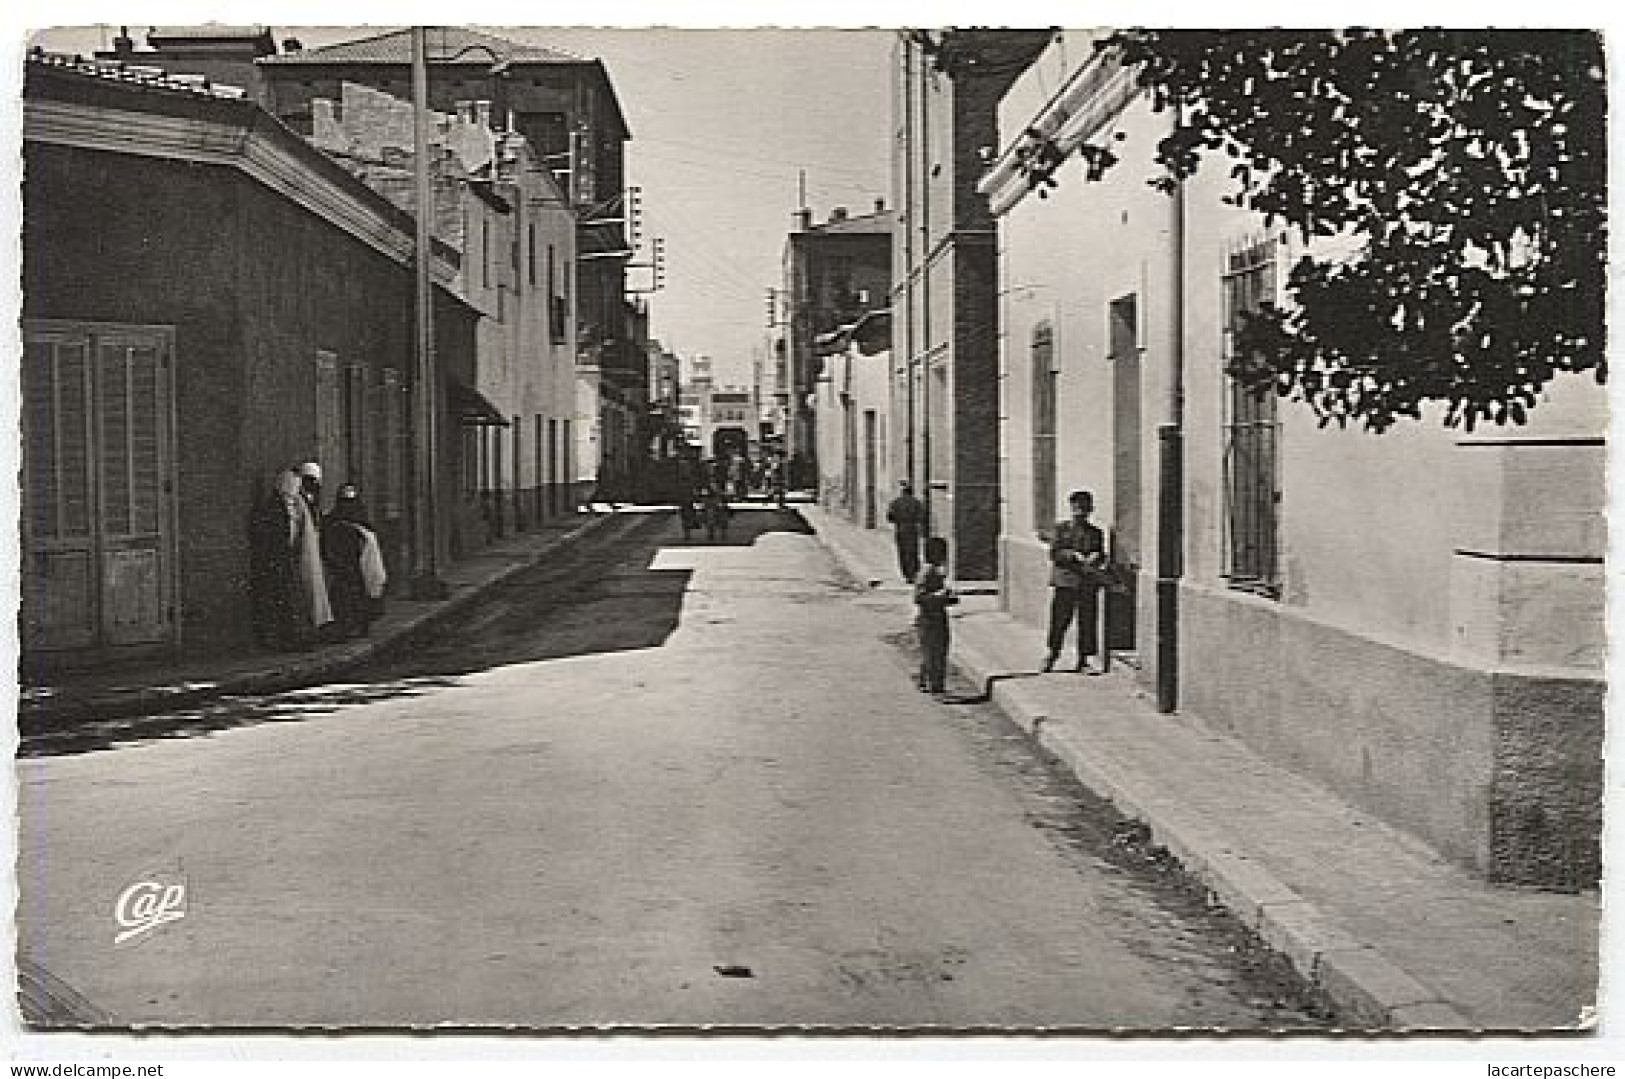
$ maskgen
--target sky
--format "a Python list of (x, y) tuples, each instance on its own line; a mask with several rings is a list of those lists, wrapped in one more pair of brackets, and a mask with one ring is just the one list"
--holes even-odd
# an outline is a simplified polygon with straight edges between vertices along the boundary
[[(482, 24), (480, 28), (516, 40), (547, 45), (605, 62), (633, 136), (627, 147), (628, 183), (642, 187), (644, 248), (633, 262), (648, 262), (651, 237), (665, 239), (665, 288), (649, 296), (652, 334), (686, 359), (701, 354), (712, 356), (719, 381), (743, 383), (749, 380), (753, 355), (766, 354), (766, 290), (782, 287), (782, 252), (798, 201), (799, 177), (804, 170), (808, 205), (820, 221), (837, 205), (857, 214), (870, 213), (877, 198), (891, 202), (888, 149), (890, 106), (889, 64), (894, 33), (886, 30), (728, 30), (536, 28)], [(307, 48), (369, 35), (394, 26), (319, 27), (271, 24), (276, 38), (297, 37)], [(59, 28), (36, 37), (49, 48), (71, 52), (106, 48), (116, 26)], [(652, 272), (633, 269), (629, 283), (647, 288)], [(136, 25), (130, 34), (142, 45), (145, 25)]]

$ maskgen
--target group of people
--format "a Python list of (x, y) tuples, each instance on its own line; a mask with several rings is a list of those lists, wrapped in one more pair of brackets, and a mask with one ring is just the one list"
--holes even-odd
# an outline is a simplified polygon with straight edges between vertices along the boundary
[(250, 594), (256, 640), (264, 647), (280, 650), (308, 650), (322, 643), (366, 635), (381, 611), (387, 576), (379, 542), (355, 484), (340, 485), (331, 508), (323, 514), (322, 471), (318, 462), (307, 463), (278, 472), (268, 492), (255, 504), (250, 524)]
[[(1077, 672), (1103, 674), (1103, 666), (1091, 666), (1091, 661), (1102, 652), (1099, 637), (1099, 595), (1113, 580), (1103, 531), (1089, 520), (1094, 508), (1092, 492), (1078, 489), (1069, 495), (1070, 517), (1054, 526), (1049, 547), (1051, 598), (1043, 672), (1054, 670), (1072, 622), (1077, 619)], [(959, 602), (947, 579), (948, 546), (943, 536), (926, 536), (928, 517), (926, 507), (913, 493), (911, 483), (902, 480), (899, 495), (888, 505), (887, 520), (893, 525), (900, 573), (914, 588), (916, 623), (922, 658), (918, 679), (919, 689), (937, 695), (944, 693), (950, 640), (948, 608)], [(921, 567), (922, 545), (925, 565)]]
[(760, 458), (752, 458), (748, 453), (730, 453), (708, 464), (712, 485), (723, 487), (737, 500), (747, 500), (760, 493), (776, 498), (782, 502), (786, 487), (785, 464), (779, 456), (770, 454)]
[(703, 482), (691, 488), (685, 493), (679, 506), (679, 517), (685, 543), (690, 541), (693, 532), (703, 526), (708, 542), (726, 541), (732, 512), (729, 504), (725, 486), (714, 482)]

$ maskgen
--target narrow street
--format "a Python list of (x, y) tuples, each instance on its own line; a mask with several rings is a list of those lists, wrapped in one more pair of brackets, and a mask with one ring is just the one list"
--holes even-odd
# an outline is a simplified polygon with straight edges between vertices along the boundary
[[(684, 542), (670, 513), (629, 514), (581, 548), (535, 566), (478, 606), (458, 629), (393, 656), (341, 684), (29, 739), (20, 759), (20, 953), (124, 1025), (667, 1025), (1299, 1029), (1327, 1026), (1282, 967), (1116, 830), (1114, 816), (1049, 764), (968, 686), (941, 702), (914, 689), (908, 627), (844, 578), (800, 521), (765, 508), (737, 512), (727, 543)], [(117, 896), (143, 877), (185, 878), (185, 916), (115, 945)]]

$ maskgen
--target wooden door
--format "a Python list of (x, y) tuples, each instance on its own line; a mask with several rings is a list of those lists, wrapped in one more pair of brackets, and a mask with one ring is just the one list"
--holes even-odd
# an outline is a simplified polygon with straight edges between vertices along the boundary
[(28, 331), (22, 374), (24, 451), (24, 560), (22, 568), (23, 646), (31, 651), (54, 651), (90, 648), (98, 639), (99, 599), (91, 427), (93, 416), (90, 337), (85, 332)]
[(1113, 560), (1122, 568), (1125, 591), (1108, 594), (1105, 605), (1107, 647), (1127, 652), (1135, 649), (1137, 575), (1142, 563), (1142, 468), (1141, 367), (1136, 296), (1129, 295), (1110, 304), (1109, 355), (1113, 378), (1113, 511), (1110, 530)]
[(164, 379), (166, 366), (162, 343), (152, 335), (136, 330), (98, 334), (96, 382), (97, 446), (101, 544), (101, 627), (105, 644), (116, 646), (159, 643), (168, 637), (167, 511), (169, 478), (165, 423), (169, 405)]
[(57, 653), (165, 645), (175, 640), (170, 342), (167, 329), (33, 324), (27, 326), (24, 369), (25, 493), (24, 645), (32, 652)]

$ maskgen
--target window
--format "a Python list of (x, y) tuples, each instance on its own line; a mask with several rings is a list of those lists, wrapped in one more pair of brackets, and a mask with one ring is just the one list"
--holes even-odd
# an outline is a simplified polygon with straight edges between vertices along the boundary
[(481, 214), (480, 219), (481, 243), (482, 288), (491, 288), (491, 223), (488, 216)]
[(1056, 456), (1057, 392), (1057, 373), (1055, 369), (1054, 331), (1050, 322), (1042, 321), (1033, 328), (1030, 349), (1032, 376), (1032, 419), (1031, 423), (1032, 455), (1033, 527), (1040, 532), (1046, 531), (1055, 523), (1057, 474)]
[(558, 294), (558, 279), (555, 249), (553, 245), (548, 245), (547, 250), (546, 280), (549, 299), (550, 341), (554, 344), (562, 343), (567, 335), (567, 299)]
[(366, 495), (369, 476), (367, 470), (365, 405), (367, 398), (366, 368), (358, 364), (350, 364), (344, 370), (342, 414), (343, 426), (343, 459), (333, 464), (342, 466), (342, 474), (335, 478), (340, 482), (355, 483)]
[[(1275, 395), (1267, 388), (1260, 393), (1249, 389), (1240, 380), (1227, 376), (1225, 447), (1226, 546), (1223, 572), (1231, 587), (1277, 598), (1280, 593), (1279, 556), (1279, 487), (1278, 454), (1279, 429)], [(1225, 322), (1223, 358), (1228, 372), (1244, 359), (1235, 341), (1247, 314), (1274, 300), (1275, 266), (1273, 241), (1244, 246), (1228, 254), (1223, 282)]]
[[(528, 240), (528, 283), (531, 288), (535, 288), (537, 284), (537, 253), (536, 228), (534, 220), (528, 224), (527, 236)], [(549, 272), (549, 284), (551, 292), (551, 248), (549, 248), (550, 261)]]
[(381, 381), (377, 389), (377, 404), (374, 411), (379, 439), (378, 449), (383, 465), (381, 480), (382, 489), (373, 503), (385, 519), (397, 519), (402, 515), (404, 502), (406, 437), (408, 428), (406, 422), (407, 399), (400, 380), (399, 372), (392, 368), (384, 368), (381, 373)]
[(330, 352), (318, 351), (315, 356), (315, 413), (316, 443), (314, 460), (321, 465), (328, 483), (333, 484), (345, 460), (344, 445), (344, 402), (340, 379), (340, 372), (336, 355)]

